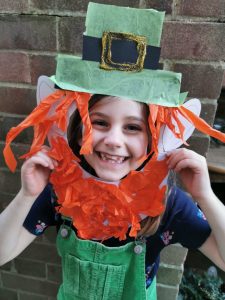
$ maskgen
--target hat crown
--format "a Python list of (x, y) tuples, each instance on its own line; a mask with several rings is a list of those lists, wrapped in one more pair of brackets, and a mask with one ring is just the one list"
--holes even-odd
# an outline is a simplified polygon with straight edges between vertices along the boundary
[(85, 35), (101, 38), (104, 32), (116, 32), (131, 33), (136, 35), (145, 36), (147, 39), (147, 44), (153, 46), (159, 47), (161, 38), (164, 17), (166, 13), (157, 11), (153, 9), (140, 9), (125, 7), (120, 7), (112, 5), (107, 5), (89, 2), (86, 20), (86, 30)]

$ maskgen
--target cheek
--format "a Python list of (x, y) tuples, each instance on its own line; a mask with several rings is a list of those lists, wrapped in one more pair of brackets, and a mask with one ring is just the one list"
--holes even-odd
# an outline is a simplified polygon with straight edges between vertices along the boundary
[(103, 134), (100, 132), (94, 129), (92, 131), (92, 139), (93, 147), (100, 142), (103, 138)]
[(133, 140), (130, 144), (131, 149), (133, 149), (133, 152), (136, 157), (139, 157), (147, 153), (148, 145), (148, 139), (147, 135), (142, 135), (144, 136), (141, 136)]

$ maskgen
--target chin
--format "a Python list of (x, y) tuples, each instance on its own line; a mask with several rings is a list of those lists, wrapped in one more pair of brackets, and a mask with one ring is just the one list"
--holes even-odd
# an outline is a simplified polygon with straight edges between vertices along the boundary
[(125, 174), (111, 174), (113, 173), (108, 174), (104, 172), (100, 172), (96, 174), (98, 175), (98, 176), (101, 180), (105, 181), (114, 182), (121, 180), (125, 175), (126, 177), (127, 173)]

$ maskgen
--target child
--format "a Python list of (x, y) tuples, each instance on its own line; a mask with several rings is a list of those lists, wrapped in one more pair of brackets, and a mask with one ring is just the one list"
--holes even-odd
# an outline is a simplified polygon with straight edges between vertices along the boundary
[[(66, 56), (58, 60), (58, 77), (53, 79), (62, 90), (58, 90), (42, 101), (36, 110), (20, 125), (9, 133), (5, 151), (6, 160), (11, 169), (16, 168), (9, 146), (10, 141), (24, 128), (34, 125), (34, 141), (21, 170), (22, 187), (19, 193), (1, 215), (0, 222), (1, 228), (7, 228), (7, 234), (1, 233), (0, 259), (1, 265), (15, 257), (50, 225), (58, 225), (57, 247), (62, 258), (63, 270), (63, 281), (58, 294), (58, 299), (156, 299), (155, 276), (158, 268), (160, 251), (169, 244), (178, 242), (188, 248), (197, 248), (223, 270), (225, 270), (225, 208), (212, 191), (205, 158), (190, 150), (176, 148), (177, 139), (166, 146), (166, 124), (177, 138), (183, 141), (191, 134), (186, 131), (189, 125), (179, 116), (178, 111), (204, 131), (224, 140), (224, 136), (214, 131), (184, 106), (180, 105), (177, 92), (177, 73), (150, 71), (143, 80), (148, 87), (147, 77), (152, 75), (164, 89), (160, 95), (153, 88), (150, 97), (153, 102), (143, 100), (145, 88), (137, 92), (137, 85), (131, 88), (137, 80), (141, 87), (141, 75), (126, 73), (125, 77), (119, 71), (97, 70), (93, 79), (89, 68), (88, 80), (96, 80), (96, 85), (88, 92), (101, 92), (90, 97), (88, 93), (87, 82), (79, 87), (85, 73), (73, 82), (76, 88), (70, 89), (71, 83), (64, 79), (73, 74)], [(124, 14), (138, 14), (140, 10), (127, 9), (95, 4), (90, 4), (87, 20), (115, 13), (123, 9)], [(179, 174), (185, 187), (202, 210), (195, 205), (187, 194), (167, 182), (169, 168)], [(72, 118), (68, 136), (69, 147), (63, 135), (66, 130), (70, 113), (68, 109), (74, 107), (74, 100), (78, 109)], [(118, 81), (116, 91), (107, 93), (108, 85), (122, 77), (136, 78), (128, 83)], [(165, 78), (171, 78), (174, 84), (170, 89), (174, 103), (169, 105), (170, 93), (163, 95), (169, 85)], [(118, 68), (108, 58), (101, 63), (109, 68)], [(50, 147), (42, 146), (48, 132)], [(156, 16), (156, 11), (143, 10), (143, 13), (150, 13), (152, 18)], [(124, 64), (118, 63), (119, 68), (128, 68), (129, 63)], [(74, 90), (82, 92), (71, 92), (63, 89)], [(80, 61), (76, 60), (82, 72)], [(173, 125), (175, 119), (178, 129)], [(160, 151), (160, 142), (164, 151)], [(61, 67), (67, 65), (68, 69)], [(128, 20), (133, 20), (133, 15)], [(64, 78), (60, 83), (59, 78)]]

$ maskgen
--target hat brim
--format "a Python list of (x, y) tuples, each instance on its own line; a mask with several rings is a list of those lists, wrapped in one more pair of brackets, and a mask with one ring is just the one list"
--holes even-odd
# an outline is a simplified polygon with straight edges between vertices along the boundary
[(141, 102), (162, 105), (162, 106), (175, 107), (180, 106), (184, 100), (180, 93), (181, 75), (182, 74), (163, 70), (150, 70), (144, 69), (140, 72), (129, 72), (129, 76), (127, 76), (127, 72), (114, 70), (110, 71), (104, 70), (99, 68), (99, 63), (96, 62), (83, 60), (79, 57), (68, 55), (59, 55), (57, 59), (57, 64), (56, 75), (49, 78), (62, 89), (67, 90), (97, 94), (116, 96)]

